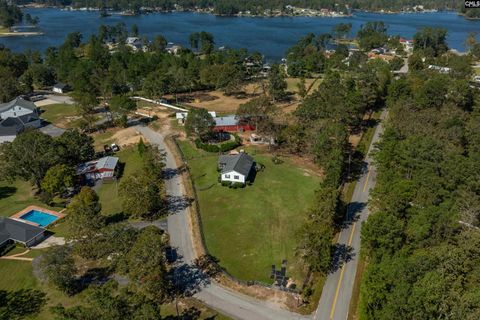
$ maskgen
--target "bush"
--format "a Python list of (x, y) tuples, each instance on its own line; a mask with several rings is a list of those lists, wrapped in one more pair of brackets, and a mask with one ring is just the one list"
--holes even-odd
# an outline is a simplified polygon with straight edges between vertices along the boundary
[(277, 156), (276, 155), (272, 158), (272, 162), (277, 165), (282, 164), (285, 162)]
[(231, 187), (232, 183), (229, 181), (221, 181), (221, 185), (224, 186), (226, 186)]
[(230, 141), (217, 145), (205, 143), (202, 142), (200, 138), (195, 139), (195, 143), (196, 147), (205, 151), (215, 153), (223, 152), (227, 152), (236, 148), (241, 145), (241, 139), (238, 135), (234, 134), (233, 133), (234, 139), (235, 137), (234, 141)]
[(244, 188), (245, 186), (245, 184), (240, 182), (235, 182), (231, 184), (231, 187), (234, 189), (240, 188)]

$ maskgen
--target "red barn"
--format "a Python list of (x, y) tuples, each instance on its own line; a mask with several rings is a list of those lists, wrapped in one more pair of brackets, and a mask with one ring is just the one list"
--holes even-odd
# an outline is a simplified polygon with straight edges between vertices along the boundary
[(255, 127), (245, 122), (240, 120), (237, 116), (233, 115), (228, 116), (220, 117), (215, 117), (214, 119), (216, 124), (214, 130), (216, 132), (238, 132), (251, 131), (255, 130)]

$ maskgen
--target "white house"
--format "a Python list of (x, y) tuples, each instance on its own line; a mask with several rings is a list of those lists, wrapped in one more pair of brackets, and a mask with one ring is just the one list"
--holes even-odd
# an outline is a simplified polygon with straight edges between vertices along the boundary
[(28, 128), (40, 128), (42, 124), (39, 115), (38, 109), (33, 102), (25, 100), (18, 96), (17, 98), (7, 103), (0, 104), (0, 143), (13, 141), (18, 134)]
[(218, 162), (218, 166), (221, 171), (221, 180), (222, 182), (226, 181), (234, 183), (241, 183), (245, 184), (250, 174), (254, 164), (254, 159), (250, 156), (243, 152), (235, 155), (224, 155), (220, 156)]
[(62, 94), (67, 92), (69, 88), (67, 84), (61, 83), (57, 83), (52, 87), (52, 91), (56, 93)]
[(118, 163), (119, 158), (110, 156), (108, 156), (99, 159), (87, 162), (78, 166), (77, 171), (77, 175), (84, 176), (86, 180), (94, 181), (99, 180), (113, 180)]

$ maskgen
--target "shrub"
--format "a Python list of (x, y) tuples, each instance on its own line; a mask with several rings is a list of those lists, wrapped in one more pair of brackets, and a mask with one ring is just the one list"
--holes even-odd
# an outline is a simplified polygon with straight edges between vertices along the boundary
[(235, 182), (231, 184), (233, 186), (231, 187), (235, 189), (240, 188), (244, 188), (245, 186), (245, 184), (240, 182)]
[(277, 165), (282, 164), (285, 162), (277, 156), (276, 155), (272, 158), (272, 162)]
[(229, 141), (218, 145), (210, 144), (202, 142), (200, 138), (195, 139), (195, 143), (196, 147), (205, 151), (214, 153), (223, 152), (227, 152), (236, 148), (241, 145), (241, 139), (238, 135), (234, 134), (233, 133), (234, 139), (235, 137), (234, 141)]
[(222, 186), (226, 186), (231, 187), (232, 185), (233, 184), (229, 181), (223, 181), (221, 182)]

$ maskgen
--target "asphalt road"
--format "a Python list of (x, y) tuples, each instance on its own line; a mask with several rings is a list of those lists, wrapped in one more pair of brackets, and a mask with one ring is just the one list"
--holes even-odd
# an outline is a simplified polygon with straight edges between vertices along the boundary
[[(345, 228), (341, 232), (338, 241), (339, 249), (336, 254), (341, 257), (340, 261), (346, 261), (334, 272), (329, 275), (325, 283), (319, 305), (313, 319), (324, 320), (347, 320), (357, 268), (360, 249), (360, 235), (362, 222), (366, 220), (369, 214), (367, 203), (369, 199), (370, 190), (375, 186), (376, 178), (376, 169), (372, 162), (371, 151), (374, 145), (379, 139), (383, 131), (383, 127), (381, 123), (376, 129), (366, 158), (364, 171), (357, 183), (350, 203), (347, 211), (346, 224)], [(387, 114), (385, 110), (380, 117), (383, 121)]]
[(303, 320), (312, 318), (296, 314), (264, 301), (255, 299), (227, 289), (211, 282), (192, 266), (195, 256), (189, 223), (189, 214), (188, 205), (183, 202), (186, 194), (181, 178), (177, 173), (178, 164), (176, 164), (171, 151), (164, 142), (164, 137), (159, 133), (145, 126), (138, 125), (134, 127), (151, 143), (157, 145), (166, 152), (166, 172), (168, 176), (166, 180), (166, 193), (172, 204), (172, 212), (167, 219), (167, 227), (171, 246), (175, 248), (180, 259), (176, 266), (179, 282), (185, 283), (185, 287), (193, 292), (195, 297), (214, 309), (234, 319), (257, 320)]

